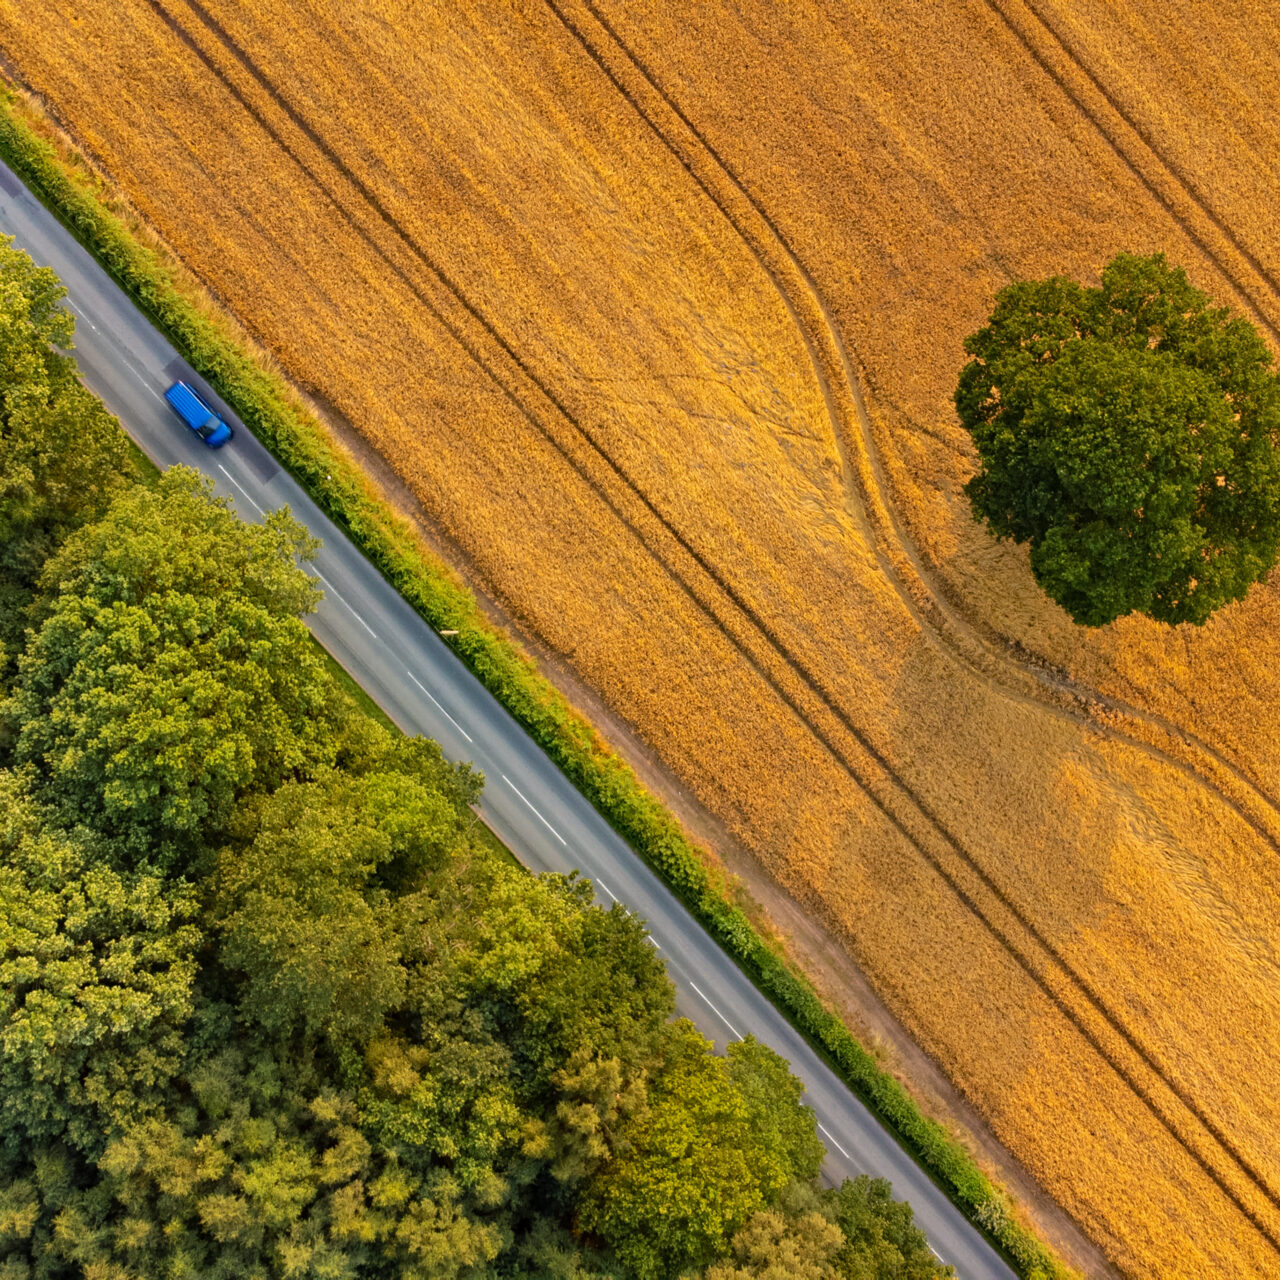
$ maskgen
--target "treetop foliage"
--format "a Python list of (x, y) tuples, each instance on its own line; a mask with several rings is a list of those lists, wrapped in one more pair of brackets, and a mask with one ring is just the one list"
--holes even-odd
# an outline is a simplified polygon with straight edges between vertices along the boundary
[(121, 873), (105, 862), (100, 844), (82, 834), (56, 830), (16, 775), (0, 772), (0, 1132), (5, 1150), (14, 1157), (30, 1144), (54, 1139), (90, 1156), (98, 1153), (111, 1130), (149, 1114), (181, 1067), (183, 1028), (192, 1011), (200, 932), (195, 925), (196, 904), (191, 889), (147, 873)]
[(82, 386), (72, 360), (64, 353), (72, 346), (73, 318), (59, 305), (66, 292), (50, 268), (37, 268), (27, 254), (13, 248), (12, 236), (0, 236), (0, 547), (6, 568), (38, 566), (58, 534), (100, 511), (106, 498), (133, 478), (127, 440), (101, 402)]
[(46, 562), (40, 576), (41, 595), (50, 602), (67, 593), (102, 607), (139, 605), (151, 598), (174, 594), (216, 597), (225, 591), (281, 618), (294, 618), (312, 612), (321, 596), (319, 584), (299, 566), (311, 558), (318, 545), (308, 532), (283, 509), (270, 513), (260, 525), (242, 522), (227, 499), (214, 497), (210, 481), (187, 468), (175, 467), (164, 474), (154, 486), (135, 486), (119, 497), (102, 518), (75, 531)]
[(1169, 623), (1202, 623), (1221, 605), (1241, 598), (1274, 564), (1280, 543), (1280, 386), (1269, 351), (1252, 323), (1215, 306), (1162, 256), (1119, 255), (1105, 268), (1099, 288), (1087, 288), (1064, 278), (1018, 282), (1001, 290), (988, 324), (964, 344), (972, 359), (962, 372), (955, 398), (960, 419), (975, 438), (981, 469), (966, 487), (976, 519), (985, 519), (997, 536), (1030, 543), (1032, 569), (1041, 586), (1081, 624), (1098, 626), (1135, 611)]
[(710, 1056), (707, 1043), (687, 1024), (678, 1024), (669, 1044), (664, 1066), (651, 1083), (647, 1104), (619, 1130), (621, 1148), (588, 1190), (580, 1209), (581, 1224), (611, 1240), (620, 1258), (640, 1280), (656, 1280), (714, 1260), (726, 1240), (775, 1199), (790, 1181), (815, 1177), (823, 1157), (812, 1112), (799, 1108), (800, 1087), (777, 1054), (751, 1039), (730, 1045), (727, 1058)]
[(29, 615), (37, 625), (20, 658), (6, 713), (16, 730), (15, 761), (35, 765), (45, 794), (60, 805), (66, 817), (111, 835), (135, 857), (179, 859), (199, 831), (228, 821), (236, 799), (255, 788), (269, 788), (331, 759), (334, 746), (331, 684), (298, 616), (318, 599), (313, 583), (295, 562), (311, 548), (305, 532), (282, 511), (262, 525), (245, 524), (192, 472), (174, 468), (153, 488), (137, 486), (114, 501), (99, 521), (68, 537), (42, 571)]
[(73, 361), (63, 353), (72, 344), (72, 318), (59, 304), (65, 292), (52, 271), (35, 267), (28, 255), (12, 247), (12, 237), (0, 236), (0, 624), (0, 664), (21, 646), (22, 619), (19, 606), (51, 550), (68, 530), (100, 513), (107, 500), (135, 477), (126, 438), (105, 408), (79, 381)]

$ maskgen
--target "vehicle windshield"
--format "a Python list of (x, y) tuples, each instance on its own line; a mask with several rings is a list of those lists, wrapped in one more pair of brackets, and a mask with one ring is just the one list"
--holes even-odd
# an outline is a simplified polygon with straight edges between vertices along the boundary
[(201, 426), (197, 428), (197, 433), (202, 439), (206, 439), (214, 433), (221, 424), (219, 418), (215, 415), (210, 415)]

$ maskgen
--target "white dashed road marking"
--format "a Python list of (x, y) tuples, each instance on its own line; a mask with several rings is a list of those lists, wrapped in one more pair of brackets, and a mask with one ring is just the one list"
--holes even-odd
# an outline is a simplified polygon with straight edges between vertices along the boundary
[(222, 464), (218, 463), (218, 468), (228, 480), (244, 497), (250, 504), (257, 511), (259, 515), (266, 516), (263, 510)]
[(566, 841), (518, 788), (517, 788), (504, 773), (503, 779), (512, 790), (559, 841), (563, 846), (568, 847)]
[(469, 734), (462, 727), (445, 709), (423, 684), (417, 679), (411, 671), (407, 671), (408, 676), (417, 686), (432, 702), (445, 717), (469, 743), (473, 741)]
[(728, 1020), (716, 1007), (701, 990), (695, 983), (689, 982), (692, 988), (730, 1030), (735, 1038), (739, 1040), (743, 1038)]
[(853, 1160), (849, 1154), (819, 1121), (817, 1127), (820, 1131), (836, 1149), (842, 1155), (848, 1160)]
[(339, 600), (366, 630), (372, 638), (377, 639), (376, 634), (364, 619), (328, 581), (318, 569), (313, 569), (317, 576), (335, 598)]

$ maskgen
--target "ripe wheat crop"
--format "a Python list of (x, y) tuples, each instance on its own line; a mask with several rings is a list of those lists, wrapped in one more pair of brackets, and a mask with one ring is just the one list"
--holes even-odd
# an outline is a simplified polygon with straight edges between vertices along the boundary
[(992, 545), (970, 521), (960, 488), (973, 463), (947, 403), (968, 334), (1010, 276), (1064, 272), (1086, 280), (1118, 248), (1167, 250), (1205, 288), (1270, 327), (1280, 324), (1279, 247), (1265, 213), (1277, 190), (1276, 54), (1253, 38), (1265, 13), (1224, 16), (1203, 3), (1068, 6), (1056, 0), (891, 5), (752, 2), (693, 6), (530, 0), (460, 6), (292, 0), (0, 0), (0, 48), (186, 262), (306, 388), (318, 393), (382, 455), (520, 624), (567, 658), (789, 891), (837, 930), (890, 1004), (1034, 1175), (1134, 1277), (1280, 1275), (1280, 925), (1279, 593), (1265, 587), (1194, 635), (1132, 620), (1086, 635), (1043, 601), (1020, 553)]

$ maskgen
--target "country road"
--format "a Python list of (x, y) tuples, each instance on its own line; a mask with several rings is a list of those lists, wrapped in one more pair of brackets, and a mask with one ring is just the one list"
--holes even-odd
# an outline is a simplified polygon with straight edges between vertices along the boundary
[[(487, 778), (480, 807), (486, 821), (523, 863), (533, 871), (580, 871), (593, 882), (601, 903), (621, 902), (645, 919), (676, 986), (678, 1010), (719, 1046), (751, 1033), (786, 1057), (804, 1084), (828, 1153), (823, 1172), (833, 1180), (865, 1172), (890, 1179), (895, 1196), (909, 1201), (934, 1250), (965, 1280), (1007, 1280), (1015, 1274), (887, 1132), (433, 632), (203, 383), (91, 258), (5, 167), (0, 164), (0, 231), (61, 277), (77, 322), (75, 354), (87, 385), (101, 396), (146, 454), (163, 468), (181, 462), (205, 472), (249, 521), (284, 504), (323, 544), (313, 564), (326, 596), (308, 623), (321, 642), (400, 727), (438, 740), (449, 759), (472, 761)], [(222, 450), (206, 450), (161, 399), (164, 389), (179, 376), (197, 386), (234, 426), (235, 438)]]

